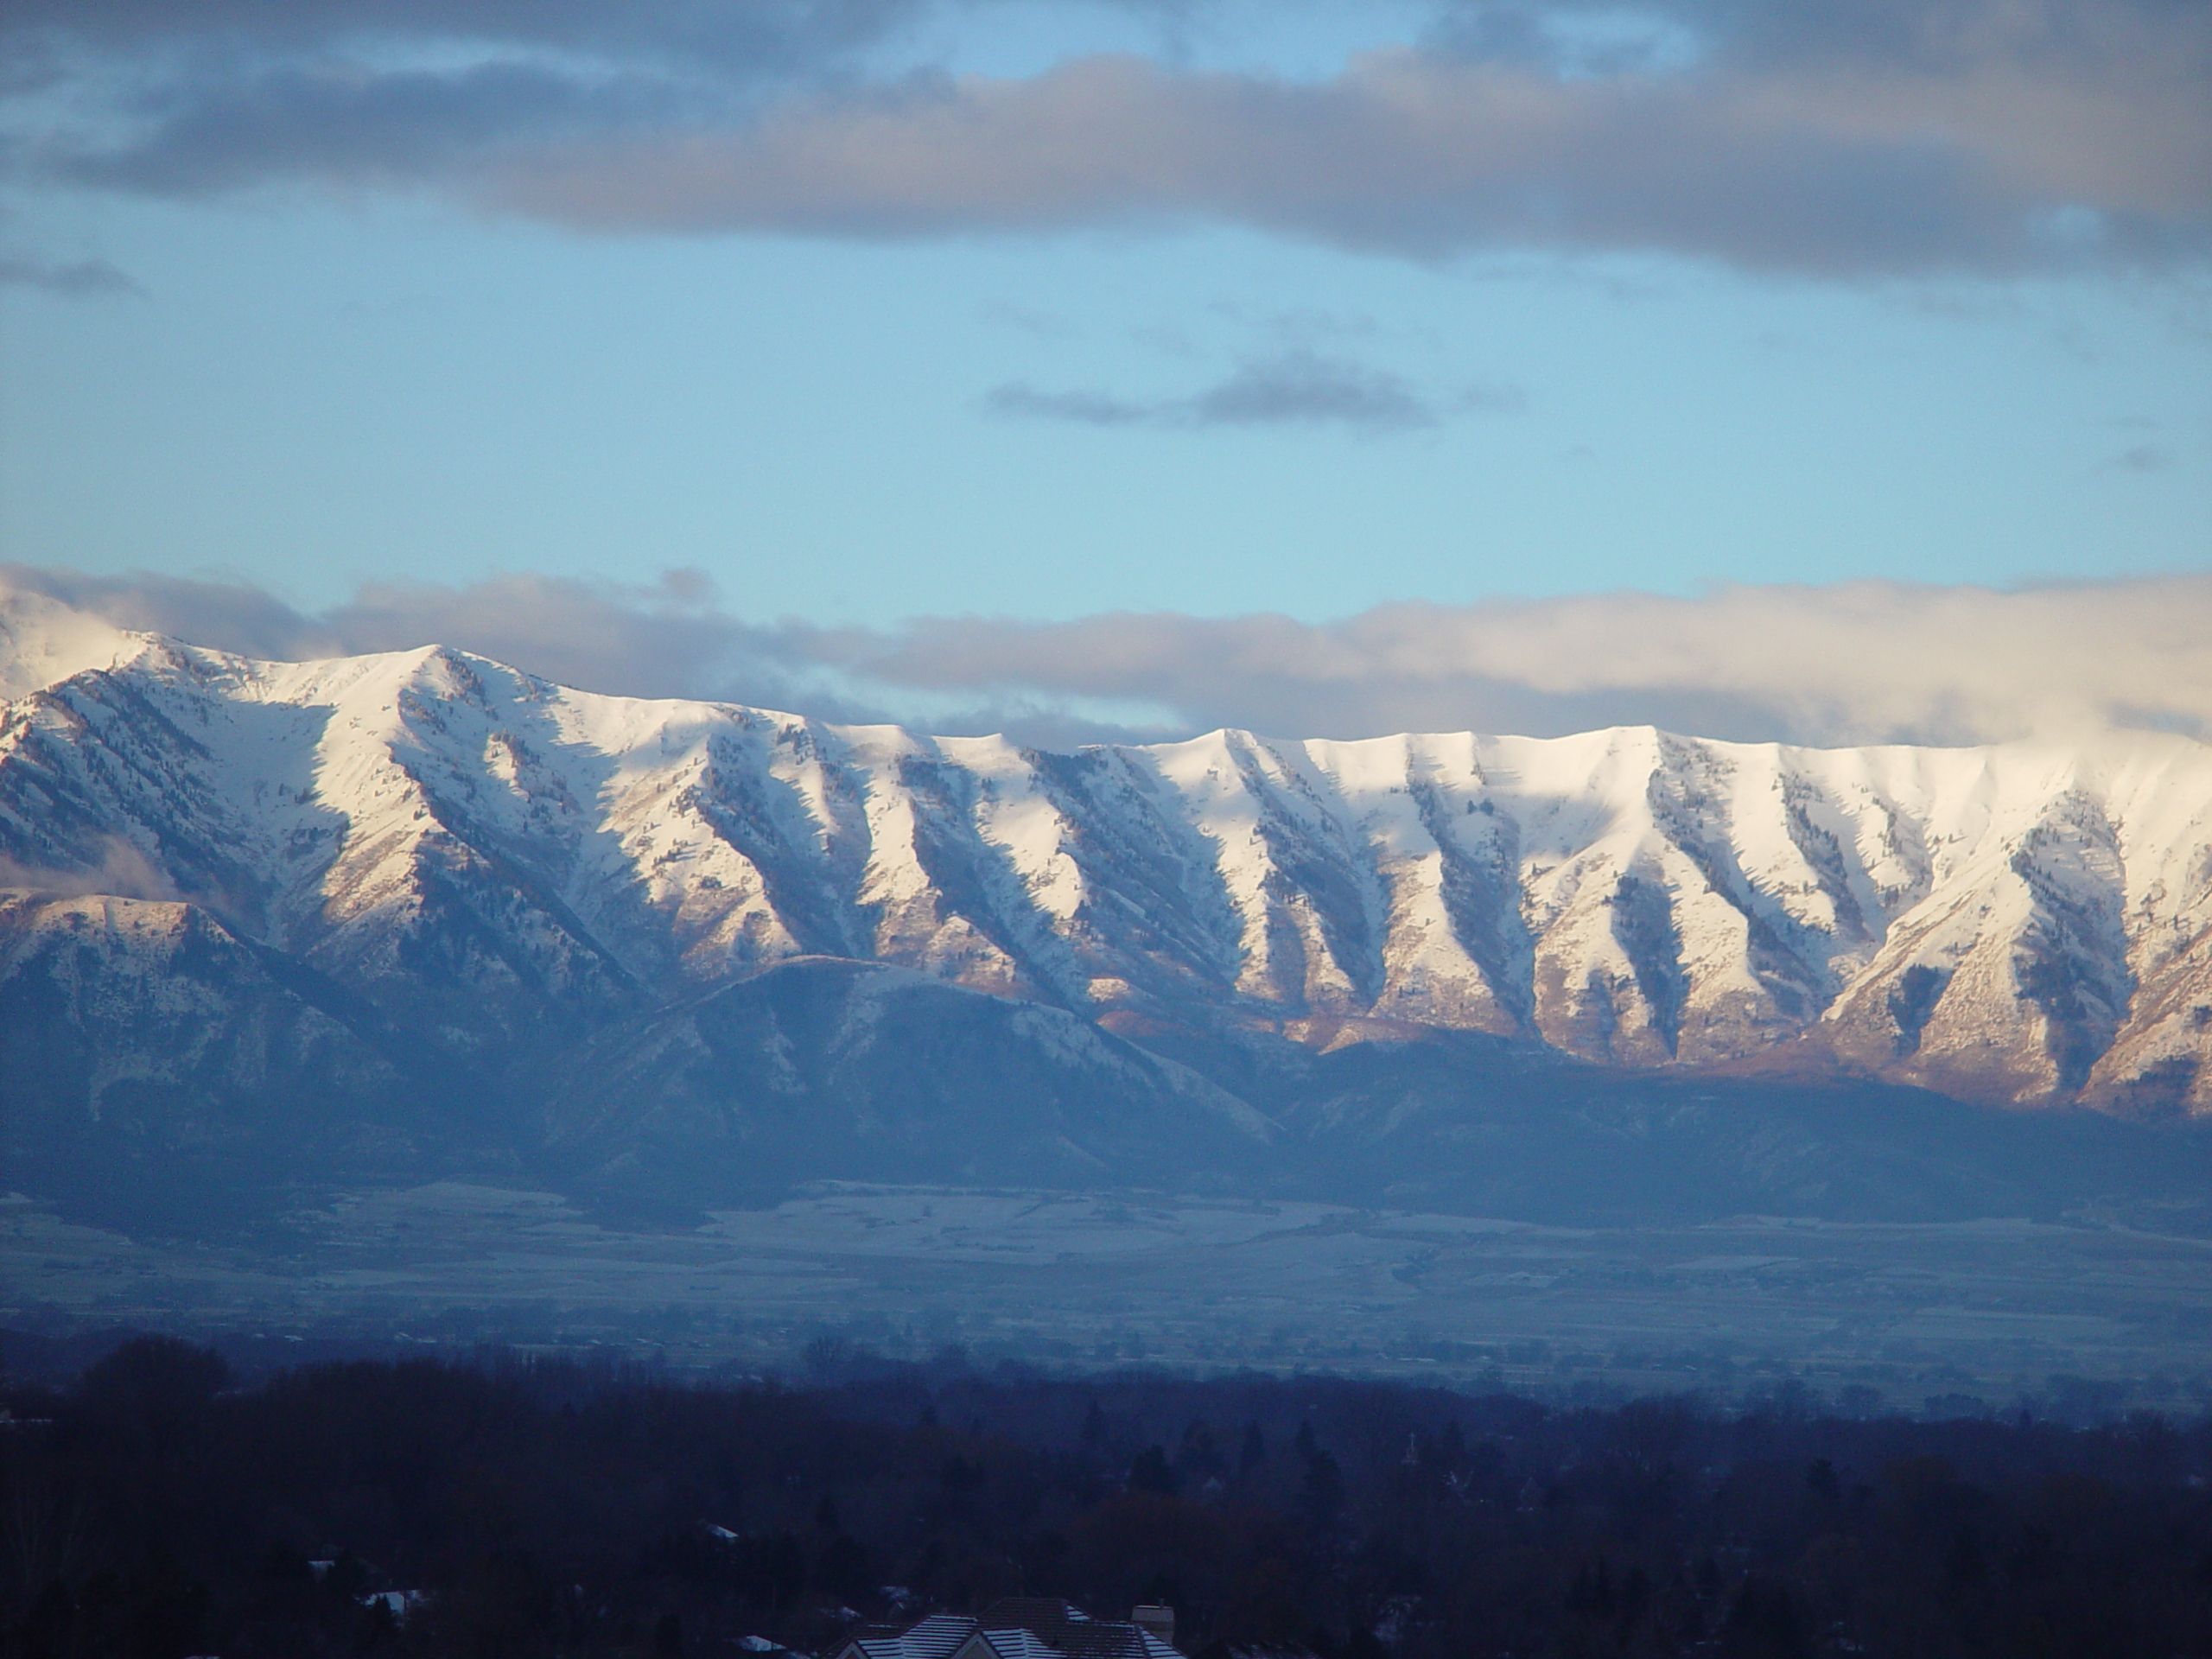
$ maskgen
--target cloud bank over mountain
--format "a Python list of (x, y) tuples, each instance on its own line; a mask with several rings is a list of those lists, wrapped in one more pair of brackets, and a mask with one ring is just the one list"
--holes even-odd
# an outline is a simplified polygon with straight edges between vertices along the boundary
[(1181, 735), (1226, 725), (1273, 734), (1355, 738), (1407, 731), (1474, 730), (1545, 735), (1637, 722), (1736, 741), (1978, 742), (2125, 727), (2212, 734), (2212, 577), (2188, 575), (2004, 590), (1867, 582), (1830, 586), (1735, 586), (1688, 597), (1630, 592), (1467, 605), (1401, 604), (1322, 624), (1266, 613), (1222, 618), (1129, 613), (1043, 622), (976, 616), (921, 618), (889, 628), (842, 627), (734, 615), (699, 572), (672, 571), (651, 588), (514, 574), (467, 586), (368, 585), (328, 611), (306, 614), (248, 585), (152, 575), (116, 578), (10, 567), (0, 581), (130, 626), (257, 657), (287, 660), (451, 644), (584, 689), (632, 695), (712, 696), (849, 721), (898, 720), (1050, 743)]
[(601, 232), (767, 232), (877, 239), (1210, 222), (1421, 260), (1491, 247), (1655, 251), (1755, 269), (1833, 276), (2194, 264), (2212, 246), (2212, 11), (2179, 0), (1829, 0), (1779, 8), (1726, 0), (1439, 4), (1427, 26), (1318, 75), (1193, 62), (1174, 42), (1224, 10), (1217, 3), (1126, 9), (1162, 21), (1157, 52), (1077, 50), (1032, 73), (957, 73), (914, 48), (935, 28), (986, 32), (1013, 8), (885, 0), (611, 5), (145, 3), (92, 8), (27, 0), (0, 27), (0, 67), (11, 90), (7, 167), (17, 178), (182, 198), (274, 186), (430, 191), (479, 207)]

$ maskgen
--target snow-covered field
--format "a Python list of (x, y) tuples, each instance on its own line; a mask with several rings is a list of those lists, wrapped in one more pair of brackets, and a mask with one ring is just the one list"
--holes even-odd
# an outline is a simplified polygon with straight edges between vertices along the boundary
[(655, 1344), (678, 1363), (794, 1366), (806, 1340), (825, 1330), (893, 1357), (922, 1357), (957, 1341), (982, 1364), (1008, 1357), (1052, 1366), (1306, 1367), (1611, 1391), (1700, 1387), (1734, 1392), (1788, 1373), (1832, 1392), (1855, 1382), (1904, 1405), (1956, 1390), (1997, 1401), (2045, 1389), (2053, 1373), (2130, 1380), (2147, 1399), (2185, 1401), (2212, 1381), (2212, 1242), (2127, 1230), (2002, 1221), (1921, 1226), (1823, 1224), (1747, 1217), (1695, 1228), (1593, 1230), (1302, 1205), (909, 1189), (836, 1187), (674, 1233), (633, 1230), (588, 1218), (551, 1195), (443, 1184), (361, 1198), (302, 1220), (289, 1249), (157, 1247), (68, 1224), (20, 1199), (0, 1206), (0, 1321), (152, 1320), (202, 1329), (410, 1336), (462, 1346), (478, 1339)]

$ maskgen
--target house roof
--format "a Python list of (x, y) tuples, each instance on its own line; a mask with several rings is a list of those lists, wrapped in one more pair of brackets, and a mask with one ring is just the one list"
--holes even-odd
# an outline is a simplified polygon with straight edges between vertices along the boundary
[[(986, 1632), (1023, 1630), (1040, 1640), (1058, 1659), (1180, 1659), (1175, 1649), (1131, 1623), (1096, 1620), (1063, 1599), (1042, 1598), (1004, 1598), (985, 1608), (976, 1621)], [(1000, 1649), (1012, 1659), (1011, 1648)]]
[(948, 1615), (936, 1615), (906, 1626), (867, 1626), (839, 1648), (839, 1656), (855, 1656), (857, 1659), (950, 1659), (975, 1633), (978, 1626), (974, 1619)]
[(1024, 1629), (985, 1629), (980, 1630), (969, 1652), (976, 1659), (986, 1659), (985, 1649), (990, 1659), (1060, 1659), (1058, 1650), (1033, 1631)]
[(1005, 1598), (988, 1605), (976, 1619), (939, 1615), (908, 1626), (868, 1626), (857, 1632), (837, 1650), (840, 1659), (952, 1659), (964, 1650), (965, 1659), (1182, 1659), (1175, 1649), (1132, 1624), (1096, 1620), (1065, 1601), (1043, 1598)]

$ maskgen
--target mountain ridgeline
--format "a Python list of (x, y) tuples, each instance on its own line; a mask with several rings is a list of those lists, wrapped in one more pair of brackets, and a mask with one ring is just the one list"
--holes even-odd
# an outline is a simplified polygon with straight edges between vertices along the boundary
[(706, 1204), (809, 1179), (1204, 1186), (1264, 1192), (1332, 1182), (1392, 1200), (1560, 1210), (1680, 1205), (1844, 1211), (2048, 1208), (2094, 1185), (2190, 1187), (2197, 1136), (2145, 1129), (2212, 1112), (2212, 748), (2176, 735), (2117, 734), (2075, 747), (1818, 749), (1712, 742), (1631, 728), (1549, 740), (1453, 734), (1289, 743), (1226, 730), (1179, 743), (1040, 753), (1005, 741), (833, 725), (736, 705), (592, 696), (448, 648), (300, 664), (264, 663), (137, 635), (17, 594), (0, 612), (0, 1128), (13, 1187), (64, 1194), (401, 1177), (445, 1162)]

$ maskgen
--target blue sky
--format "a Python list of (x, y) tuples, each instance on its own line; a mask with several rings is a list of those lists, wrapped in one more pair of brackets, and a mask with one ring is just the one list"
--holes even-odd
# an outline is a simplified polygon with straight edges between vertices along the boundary
[[(297, 207), (42, 201), (58, 245), (93, 249), (147, 291), (90, 298), (17, 288), (8, 297), (5, 534), (11, 556), (36, 564), (239, 572), (302, 604), (327, 604), (370, 576), (448, 580), (515, 569), (633, 577), (696, 565), (748, 612), (859, 621), (976, 609), (1045, 617), (1122, 607), (1338, 615), (1386, 601), (1884, 575), (1985, 582), (2201, 567), (2212, 550), (2212, 356), (2155, 286), (2077, 279), (1870, 286), (1744, 275), (1646, 257), (1483, 256), (1437, 265), (1288, 245), (1234, 228), (877, 246), (769, 236), (604, 240), (386, 202)], [(1165, 402), (1219, 383), (1242, 363), (1299, 350), (1395, 376), (1435, 408), (1435, 424), (1100, 425), (994, 411), (989, 394), (1009, 385)]]
[(0, 532), (8, 560), (56, 571), (226, 580), (317, 614), (380, 582), (462, 589), (512, 575), (643, 594), (675, 568), (727, 618), (887, 629), (909, 618), (1277, 612), (1318, 625), (1382, 606), (1863, 581), (2004, 586), (2204, 571), (2212, 556), (2212, 35), (2188, 6), (1901, 0), (1769, 15), (1729, 0), (1411, 5), (694, 3), (182, 5), (136, 0), (99, 23), (39, 0), (0, 36), (11, 68), (0, 183)]

